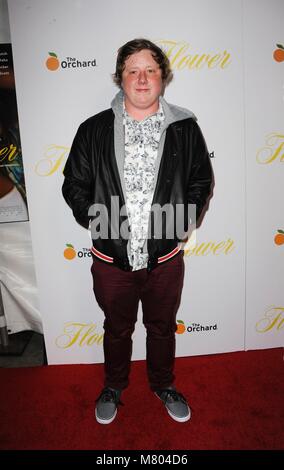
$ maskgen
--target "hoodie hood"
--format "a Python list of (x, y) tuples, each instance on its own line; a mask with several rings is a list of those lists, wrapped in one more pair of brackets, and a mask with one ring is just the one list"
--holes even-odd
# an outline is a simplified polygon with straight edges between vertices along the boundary
[[(179, 121), (184, 119), (191, 118), (197, 121), (197, 117), (195, 116), (193, 112), (185, 108), (170, 104), (161, 96), (160, 99), (165, 115), (165, 127), (168, 127), (171, 123)], [(112, 108), (116, 118), (118, 120), (122, 119), (123, 111), (123, 107), (124, 93), (121, 89), (115, 96), (111, 103)]]

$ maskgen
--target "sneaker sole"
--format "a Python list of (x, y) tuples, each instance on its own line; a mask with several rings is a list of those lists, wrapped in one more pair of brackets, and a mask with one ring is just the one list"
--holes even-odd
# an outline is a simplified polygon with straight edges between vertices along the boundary
[(187, 416), (183, 417), (178, 417), (170, 412), (166, 406), (166, 408), (168, 413), (171, 417), (174, 420), (178, 422), (185, 422), (189, 421), (191, 417), (191, 413), (189, 409), (189, 414)]
[(117, 409), (116, 409), (114, 414), (111, 418), (107, 419), (103, 419), (98, 417), (97, 412), (97, 410), (95, 410), (95, 416), (98, 423), (103, 424), (109, 424), (114, 421), (115, 418), (117, 414)]
[[(191, 416), (191, 411), (189, 407), (188, 408), (188, 415), (183, 417), (178, 417), (172, 413), (170, 411), (164, 403), (164, 405), (168, 413), (172, 419), (178, 422), (186, 422), (190, 420)], [(158, 394), (155, 391), (155, 394), (160, 401), (162, 401)]]

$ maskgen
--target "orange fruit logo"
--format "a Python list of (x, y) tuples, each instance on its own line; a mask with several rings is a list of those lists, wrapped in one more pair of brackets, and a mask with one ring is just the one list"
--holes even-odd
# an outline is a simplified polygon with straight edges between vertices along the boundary
[(284, 244), (284, 231), (280, 229), (276, 231), (278, 232), (277, 233), (274, 237), (274, 241), (276, 245), (280, 245)]
[(278, 49), (275, 49), (273, 53), (273, 57), (275, 61), (280, 62), (284, 61), (284, 46), (280, 44), (276, 44), (277, 48)]
[(71, 260), (75, 258), (76, 254), (76, 252), (72, 244), (66, 244), (66, 248), (67, 247), (64, 251), (64, 256), (67, 260)]
[(176, 333), (178, 334), (182, 334), (184, 333), (186, 328), (185, 327), (184, 322), (181, 320), (177, 320), (177, 326)]
[(49, 56), (46, 61), (45, 63), (48, 70), (53, 71), (57, 70), (59, 67), (60, 63), (58, 59), (56, 54), (53, 52), (49, 52)]

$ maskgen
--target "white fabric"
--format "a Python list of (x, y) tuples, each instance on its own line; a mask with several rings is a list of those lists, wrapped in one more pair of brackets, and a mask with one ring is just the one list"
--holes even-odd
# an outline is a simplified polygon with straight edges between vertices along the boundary
[(37, 284), (35, 275), (29, 222), (17, 222), (6, 224), (0, 224), (0, 281), (4, 310), (8, 331), (14, 333), (25, 330), (32, 330), (41, 333), (43, 332), (38, 300)]

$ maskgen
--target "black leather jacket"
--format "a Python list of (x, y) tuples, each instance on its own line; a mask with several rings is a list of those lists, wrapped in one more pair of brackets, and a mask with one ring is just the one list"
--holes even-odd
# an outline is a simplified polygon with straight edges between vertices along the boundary
[[(114, 137), (114, 113), (112, 109), (108, 109), (88, 119), (81, 124), (74, 139), (64, 170), (65, 178), (62, 189), (65, 200), (71, 208), (78, 223), (88, 229), (90, 218), (87, 213), (92, 203), (102, 203), (110, 210), (111, 196), (118, 196), (120, 208), (125, 204), (124, 197), (115, 154)], [(198, 125), (194, 119), (188, 118), (173, 123), (168, 126), (155, 189), (152, 204), (172, 204), (175, 208), (175, 204), (196, 204), (196, 220), (199, 217), (210, 193), (212, 180), (212, 168), (205, 141)], [(131, 270), (127, 253), (127, 240), (121, 237), (117, 239), (105, 239), (99, 238), (93, 241), (92, 253), (107, 262), (112, 263), (126, 271)], [(167, 239), (164, 232), (160, 239), (155, 238), (152, 231), (152, 235), (147, 241), (147, 246), (149, 257), (147, 268), (149, 272), (161, 262), (165, 261), (178, 251), (179, 238), (175, 237), (171, 239)], [(120, 223), (125, 223), (126, 216), (120, 215)]]

